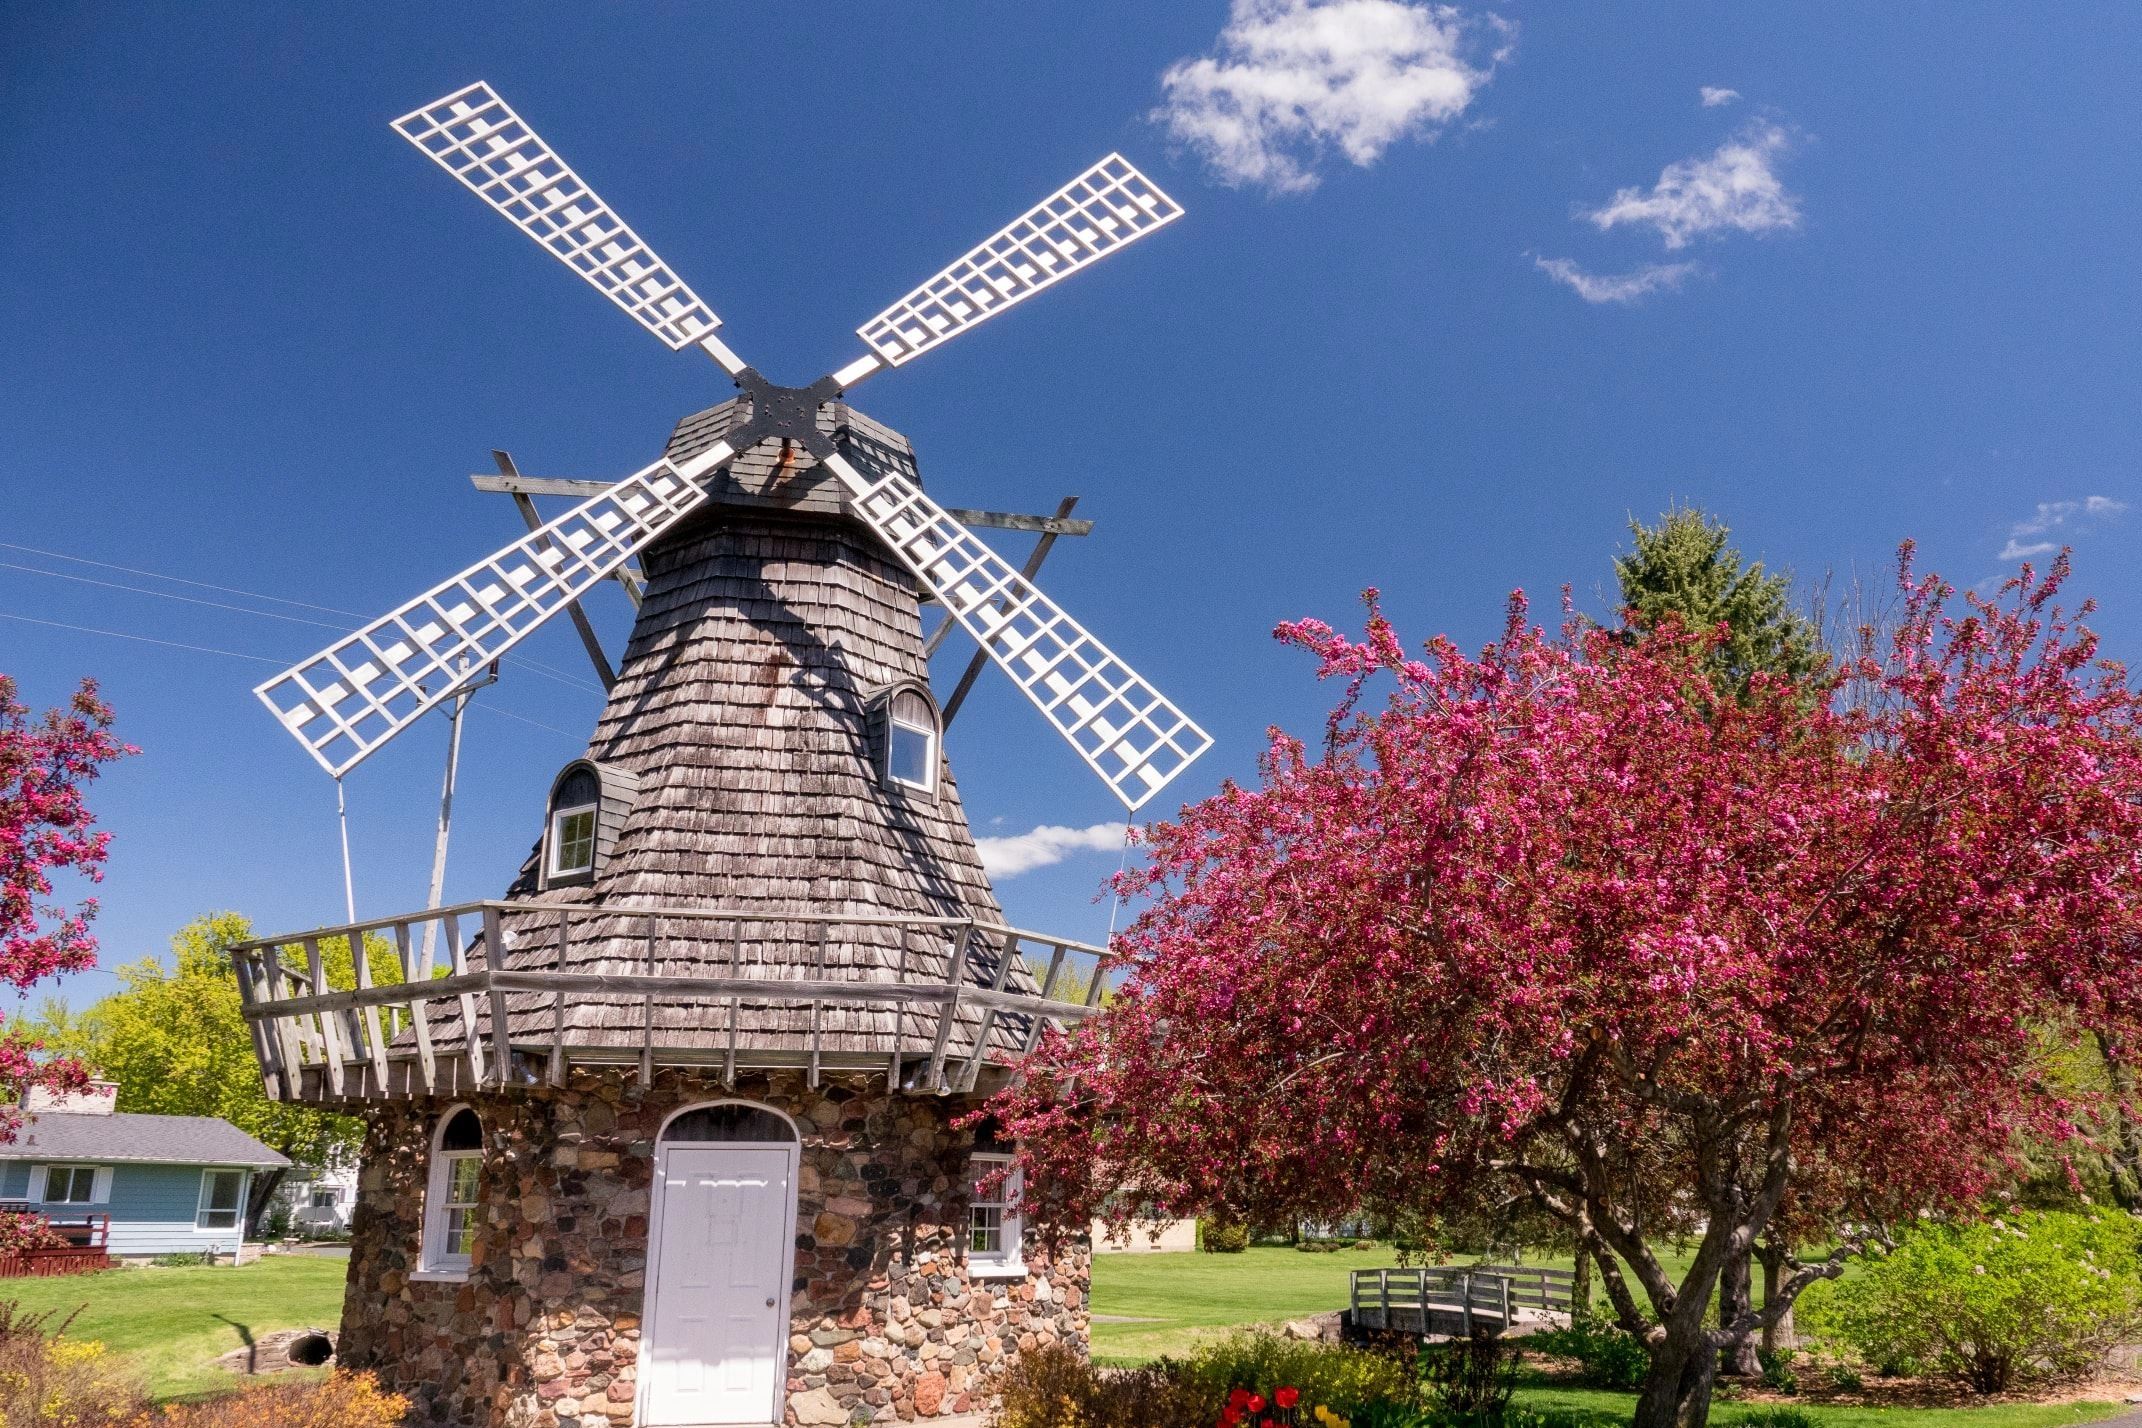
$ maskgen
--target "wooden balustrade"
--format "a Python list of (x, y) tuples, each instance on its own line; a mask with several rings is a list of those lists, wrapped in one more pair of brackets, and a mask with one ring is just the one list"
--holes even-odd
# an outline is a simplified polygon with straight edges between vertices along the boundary
[[(869, 1054), (895, 1087), (945, 1092), (974, 1090), (985, 1064), (1013, 1062), (1036, 1046), (1048, 1026), (1072, 1024), (1098, 1011), (1112, 965), (1103, 948), (971, 919), (773, 912), (662, 906), (576, 905), (480, 901), (239, 943), (230, 952), (253, 1045), (271, 1094), (279, 1099), (341, 1101), (563, 1082), (571, 1064), (635, 1064), (644, 1085), (657, 1065), (716, 1065), (731, 1082), (740, 1066), (801, 1066), (814, 1086), (829, 1065), (853, 1070), (858, 1054), (827, 1050), (825, 1023), (829, 1008), (880, 1008), (896, 1014), (889, 1047)], [(575, 998), (615, 999), (638, 1008), (635, 1032), (573, 1033), (567, 1013)], [(711, 1005), (705, 1026), (716, 1046), (665, 1046), (656, 1008), (678, 1003)], [(745, 1028), (745, 1006), (787, 1008), (783, 1031)], [(340, 938), (352, 949), (352, 970), (337, 986), (322, 945)], [(530, 1036), (528, 1002), (519, 993), (547, 999), (547, 1029)], [(1056, 990), (1082, 976), (1084, 1000), (1065, 1000)], [(689, 957), (663, 957), (665, 945), (692, 947)], [(684, 974), (659, 970), (665, 960), (690, 963)]]

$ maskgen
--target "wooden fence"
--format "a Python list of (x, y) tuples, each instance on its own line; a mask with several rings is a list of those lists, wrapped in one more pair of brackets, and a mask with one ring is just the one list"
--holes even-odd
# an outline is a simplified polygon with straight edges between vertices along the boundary
[(1350, 1272), (1350, 1309), (1354, 1327), (1417, 1334), (1471, 1334), (1480, 1328), (1499, 1333), (1514, 1324), (1520, 1312), (1567, 1313), (1571, 1307), (1573, 1276), (1570, 1272), (1536, 1267), (1483, 1265), (1470, 1267), (1449, 1266), (1355, 1270)]
[[(0, 1252), (0, 1278), (27, 1277), (54, 1277), (94, 1272), (112, 1267), (113, 1262), (108, 1251), (110, 1217), (104, 1214), (65, 1219), (48, 1219), (47, 1224), (70, 1241), (66, 1246)], [(27, 1204), (0, 1204), (0, 1208), (20, 1213), (29, 1211)]]

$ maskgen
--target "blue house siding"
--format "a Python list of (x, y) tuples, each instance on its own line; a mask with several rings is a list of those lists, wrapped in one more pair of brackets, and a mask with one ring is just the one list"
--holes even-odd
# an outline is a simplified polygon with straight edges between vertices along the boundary
[[(48, 1205), (31, 1199), (32, 1208), (64, 1219), (89, 1214), (110, 1216), (109, 1250), (116, 1256), (141, 1257), (173, 1253), (234, 1252), (242, 1240), (242, 1225), (213, 1231), (195, 1228), (205, 1172), (214, 1166), (110, 1163), (111, 1183), (108, 1202), (89, 1205)], [(0, 1199), (27, 1200), (34, 1166), (49, 1162), (10, 1160), (0, 1165)]]

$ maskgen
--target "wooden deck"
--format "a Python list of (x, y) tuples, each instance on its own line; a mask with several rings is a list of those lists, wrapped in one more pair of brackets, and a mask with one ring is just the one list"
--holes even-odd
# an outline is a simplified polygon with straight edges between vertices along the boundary
[[(70, 1241), (66, 1246), (0, 1252), (0, 1278), (25, 1277), (54, 1277), (93, 1272), (112, 1267), (113, 1261), (108, 1251), (110, 1215), (97, 1214), (72, 1217), (44, 1217), (51, 1228)], [(18, 1213), (38, 1213), (26, 1202), (0, 1202), (0, 1210)]]
[(1574, 1276), (1568, 1271), (1526, 1266), (1483, 1265), (1357, 1270), (1350, 1273), (1350, 1311), (1353, 1328), (1423, 1335), (1470, 1335), (1480, 1330), (1500, 1334), (1531, 1319), (1536, 1323), (1551, 1315), (1567, 1315), (1571, 1307)]
[[(1069, 1025), (1097, 1011), (1111, 965), (1103, 949), (972, 919), (779, 913), (725, 909), (485, 901), (243, 942), (230, 951), (269, 1095), (292, 1101), (349, 1102), (410, 1095), (446, 1095), (564, 1080), (571, 1065), (633, 1066), (646, 1084), (657, 1066), (717, 1067), (732, 1082), (739, 1069), (801, 1068), (815, 1085), (825, 1070), (882, 1072), (896, 1089), (936, 1093), (975, 1091), (985, 1065), (1008, 1068), (1036, 1045), (1048, 1027)], [(636, 1027), (590, 1035), (568, 1026), (568, 1007), (594, 999), (637, 1007)], [(380, 977), (377, 956), (360, 956), (338, 986), (327, 970), (321, 943), (342, 939), (360, 947), (370, 938), (391, 948), (392, 978)], [(684, 976), (665, 969), (664, 944), (668, 938), (735, 948), (725, 965), (692, 960)], [(830, 1008), (884, 1009), (893, 1031), (860, 1038), (827, 1027)], [(576, 939), (575, 922), (601, 926), (599, 956)], [(849, 942), (872, 944), (875, 961), (840, 955)], [(680, 1005), (692, 1011), (684, 1034), (674, 1030)], [(1053, 996), (1059, 986), (1079, 988), (1080, 1002)], [(493, 966), (489, 950), (504, 948), (511, 966)]]

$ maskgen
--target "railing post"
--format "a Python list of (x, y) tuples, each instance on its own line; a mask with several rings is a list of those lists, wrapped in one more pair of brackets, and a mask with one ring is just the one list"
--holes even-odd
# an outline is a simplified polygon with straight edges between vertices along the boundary
[[(651, 993), (642, 997), (643, 1038), (638, 1067), (639, 1084), (643, 1089), (651, 1087), (653, 1078), (654, 998)], [(647, 974), (650, 978), (656, 974), (659, 918), (650, 914), (647, 935)]]
[[(331, 1091), (338, 1098), (344, 1094), (345, 1085), (344, 1061), (339, 1042), (339, 1026), (334, 1012), (315, 1013), (315, 1020), (319, 1028)], [(322, 953), (317, 936), (308, 936), (304, 942), (313, 996), (326, 996), (330, 989), (325, 973)]]
[(1506, 1332), (1511, 1326), (1511, 1280), (1503, 1276), (1500, 1280), (1502, 1329)]
[[(733, 994), (729, 997), (727, 1039), (723, 1077), (725, 1086), (733, 1090), (735, 1086), (740, 1023), (740, 996)], [(730, 965), (730, 976), (733, 981), (741, 976), (742, 917), (732, 919), (732, 931)]]
[(1473, 1329), (1473, 1284), (1471, 1271), (1461, 1271), (1460, 1281), (1462, 1325), (1464, 1336), (1470, 1339)]
[(487, 903), (482, 908), (482, 920), (491, 1028), (493, 1070), (496, 1086), (503, 1091), (513, 1079), (510, 1018), (506, 992), (494, 980), (502, 967), (505, 951), (501, 913), (497, 904)]
[[(437, 1087), (436, 1062), (429, 1024), (428, 1000), (420, 996), (412, 996), (409, 1007), (423, 1083), (427, 1094), (435, 1094)], [(436, 936), (436, 922), (427, 927), (424, 958), (419, 975), (413, 975), (411, 967), (411, 941), (408, 924), (406, 920), (395, 923), (396, 951), (403, 981), (420, 987), (432, 978), (431, 955)]]
[[(997, 1015), (994, 1006), (985, 1008), (971, 1053), (960, 1079), (959, 1090), (970, 1093), (975, 1087), (987, 1049), (988, 1040), (993, 1032)], [(989, 985), (991, 992), (1000, 992), (1005, 984), (1016, 954), (1017, 937), (1007, 929), (999, 951), (997, 965)]]
[[(463, 1043), (473, 1084), (480, 1086), (486, 1081), (486, 1061), (478, 1028), (474, 992), (463, 991), (458, 997), (464, 1032)], [(445, 922), (451, 973), (458, 978), (468, 972), (467, 948), (462, 933), (459, 913), (447, 915)]]
[[(821, 1061), (823, 1008), (822, 999), (813, 996), (810, 1003), (811, 1036), (807, 1080), (807, 1085), (814, 1090), (819, 1086)], [(813, 980), (824, 981), (829, 923), (820, 920), (816, 928), (812, 969)]]
[[(386, 1042), (383, 1032), (379, 1010), (376, 1006), (367, 1005), (361, 1009), (358, 1019), (366, 1039), (366, 1049), (374, 1082), (382, 1096), (390, 1095)], [(347, 935), (352, 954), (356, 988), (360, 991), (370, 991), (374, 985), (369, 963), (364, 929), (354, 929)]]
[[(548, 1080), (553, 1087), (565, 1085), (565, 1052), (564, 1037), (565, 997), (562, 987), (553, 993), (552, 1035), (548, 1066)], [(572, 914), (570, 908), (561, 908), (559, 916), (559, 943), (557, 959), (557, 971), (562, 975), (568, 971), (568, 951)]]
[(971, 920), (960, 926), (951, 957), (947, 981), (949, 989), (940, 1009), (940, 1018), (928, 1067), (926, 1085), (933, 1090), (940, 1086), (948, 1042), (960, 1005), (966, 965), (975, 928)]
[(1391, 1328), (1391, 1312), (1389, 1278), (1389, 1269), (1379, 1269), (1380, 1318), (1379, 1327), (1386, 1329)]

